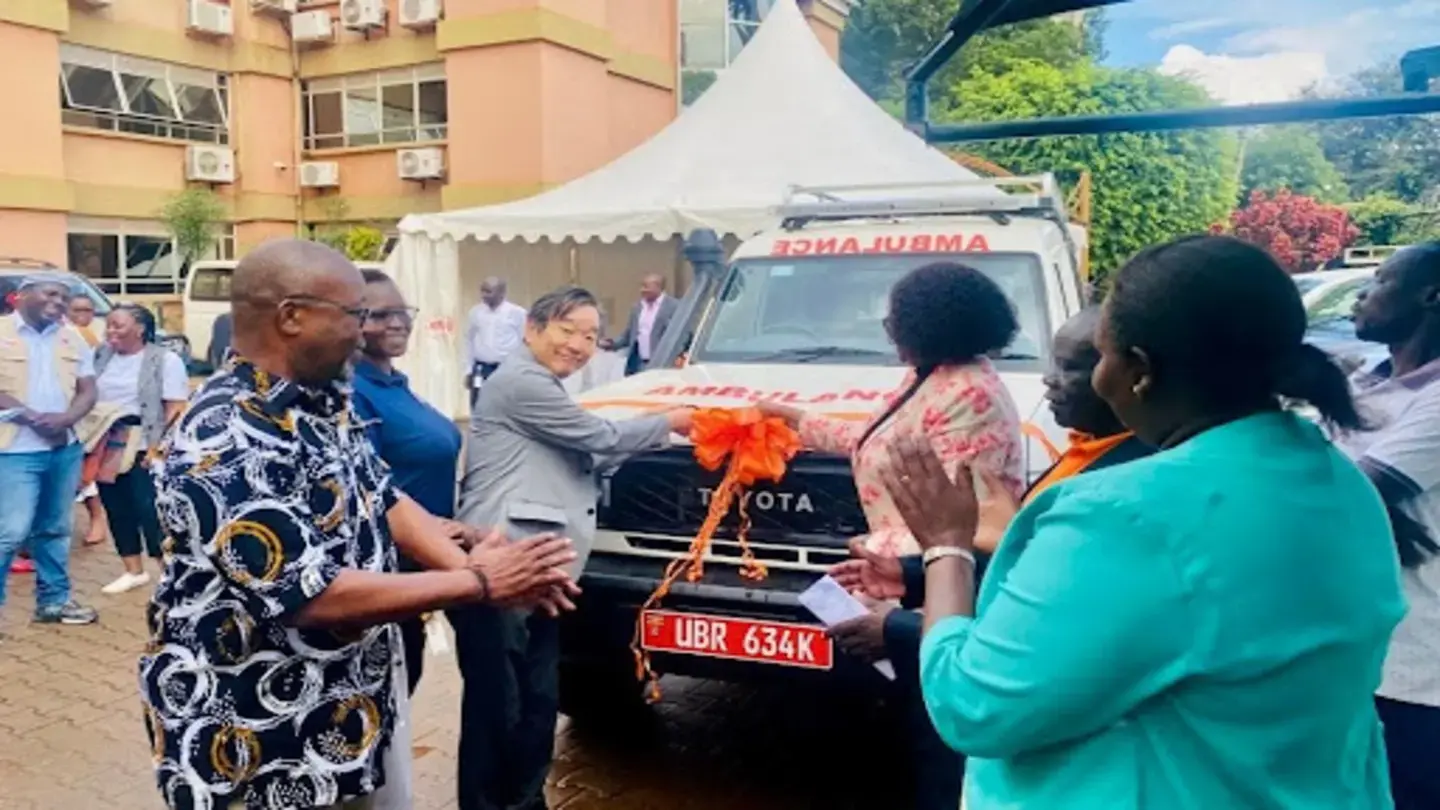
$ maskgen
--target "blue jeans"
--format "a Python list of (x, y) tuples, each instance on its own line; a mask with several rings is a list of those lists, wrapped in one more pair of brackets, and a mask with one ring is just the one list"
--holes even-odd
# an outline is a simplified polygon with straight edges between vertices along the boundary
[(0, 607), (5, 603), (6, 583), (12, 561), (23, 545), (28, 549), (36, 570), (36, 608), (41, 609), (62, 606), (70, 600), (71, 590), (68, 569), (74, 502), (81, 480), (83, 453), (80, 443), (72, 443), (65, 447), (43, 452), (0, 454), (0, 524)]

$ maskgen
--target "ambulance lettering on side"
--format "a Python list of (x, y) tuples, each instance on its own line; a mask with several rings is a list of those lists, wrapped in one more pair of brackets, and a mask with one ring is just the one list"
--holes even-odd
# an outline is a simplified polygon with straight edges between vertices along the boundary
[(777, 239), (771, 247), (771, 256), (805, 256), (879, 254), (989, 252), (991, 247), (983, 233), (968, 235), (958, 233), (948, 234), (918, 234), (875, 237), (864, 243), (861, 237), (837, 237)]

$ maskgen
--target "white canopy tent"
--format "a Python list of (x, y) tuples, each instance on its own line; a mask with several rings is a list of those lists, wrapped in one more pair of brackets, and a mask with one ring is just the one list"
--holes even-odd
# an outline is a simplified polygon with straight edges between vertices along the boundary
[[(775, 210), (792, 186), (928, 183), (972, 179), (976, 176), (902, 127), (850, 81), (817, 41), (793, 0), (779, 0), (735, 62), (695, 104), (650, 140), (602, 168), (548, 192), (512, 203), (433, 214), (407, 216), (400, 224), (401, 239), (386, 268), (421, 314), (414, 345), (404, 365), (419, 396), (463, 414), (465, 401), (460, 364), (464, 320), (482, 275), (499, 275), (509, 281), (512, 298), (523, 304), (560, 283), (579, 282), (593, 288), (607, 304), (611, 320), (625, 318), (634, 288), (644, 271), (682, 276), (678, 246), (685, 235), (701, 227), (742, 239), (776, 223)], [(605, 293), (624, 290), (612, 299)]]

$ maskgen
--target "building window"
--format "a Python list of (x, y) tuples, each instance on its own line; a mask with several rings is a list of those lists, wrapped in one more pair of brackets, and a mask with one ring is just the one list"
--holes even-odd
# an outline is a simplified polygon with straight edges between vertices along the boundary
[[(68, 263), (71, 271), (90, 277), (99, 288), (111, 295), (171, 295), (181, 293), (189, 267), (175, 254), (173, 243), (161, 223), (127, 220), (94, 220), (72, 217), (67, 237)], [(235, 249), (233, 225), (225, 224), (221, 228), (214, 247), (205, 259), (234, 259)]]
[(434, 64), (373, 73), (357, 74), (309, 81), (304, 84), (301, 102), (304, 119), (304, 149), (311, 150), (390, 144), (403, 144), (440, 140), (446, 138), (448, 119), (447, 88), (443, 64)]
[(728, 67), (753, 36), (761, 21), (769, 12), (774, 0), (681, 0), (681, 68), (686, 71), (719, 71)]
[(228, 81), (223, 74), (147, 60), (62, 43), (59, 83), (63, 122), (68, 125), (205, 143), (228, 144)]

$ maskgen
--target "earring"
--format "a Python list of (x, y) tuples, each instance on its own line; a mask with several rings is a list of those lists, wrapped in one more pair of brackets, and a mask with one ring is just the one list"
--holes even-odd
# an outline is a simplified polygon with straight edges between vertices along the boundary
[(1137, 398), (1141, 396), (1144, 385), (1141, 383), (1137, 383), (1132, 386), (1132, 394)]

